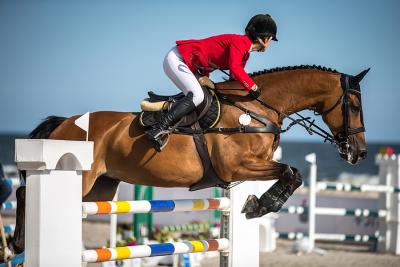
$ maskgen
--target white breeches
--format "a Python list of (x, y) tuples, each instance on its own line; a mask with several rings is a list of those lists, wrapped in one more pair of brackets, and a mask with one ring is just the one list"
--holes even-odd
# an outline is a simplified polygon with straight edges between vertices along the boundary
[(204, 94), (202, 89), (196, 77), (185, 63), (183, 59), (176, 46), (175, 46), (166, 55), (163, 63), (163, 67), (166, 74), (179, 89), (186, 95), (190, 92), (194, 93), (193, 94), (193, 103), (197, 106), (202, 102), (204, 98)]

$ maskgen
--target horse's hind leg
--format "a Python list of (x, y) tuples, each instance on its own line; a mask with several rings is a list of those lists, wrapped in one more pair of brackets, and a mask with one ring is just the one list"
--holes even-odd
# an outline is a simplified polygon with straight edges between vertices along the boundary
[(25, 238), (25, 207), (26, 187), (24, 186), (20, 186), (16, 191), (17, 204), (16, 217), (16, 226), (14, 231), (14, 235), (12, 243), (12, 245), (14, 252), (18, 254), (22, 252), (24, 250)]
[[(302, 183), (301, 175), (297, 169), (293, 167), (286, 165), (286, 167), (278, 181), (258, 199), (256, 196), (252, 195), (248, 197), (242, 210), (242, 213), (246, 213), (246, 218), (250, 219), (260, 217), (268, 213), (272, 212), (276, 212), (280, 210), (283, 205), (293, 193)], [(283, 165), (278, 163), (276, 164)]]

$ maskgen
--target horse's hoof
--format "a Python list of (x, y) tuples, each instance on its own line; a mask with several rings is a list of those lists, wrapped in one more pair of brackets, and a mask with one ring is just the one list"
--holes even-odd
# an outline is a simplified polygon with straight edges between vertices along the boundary
[(259, 202), (258, 198), (254, 195), (249, 195), (241, 211), (241, 213), (252, 213), (256, 212), (259, 208)]

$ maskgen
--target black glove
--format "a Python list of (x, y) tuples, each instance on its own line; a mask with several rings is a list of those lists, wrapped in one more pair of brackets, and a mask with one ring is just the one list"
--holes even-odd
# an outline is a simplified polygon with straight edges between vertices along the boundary
[(250, 90), (249, 93), (252, 98), (257, 99), (261, 94), (261, 88), (259, 87), (258, 86), (256, 90)]

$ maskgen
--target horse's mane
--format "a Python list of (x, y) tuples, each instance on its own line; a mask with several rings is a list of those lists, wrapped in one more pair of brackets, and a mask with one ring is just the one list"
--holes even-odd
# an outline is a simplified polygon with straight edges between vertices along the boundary
[(265, 69), (261, 71), (257, 71), (249, 74), (251, 76), (256, 76), (261, 74), (277, 72), (282, 71), (292, 70), (303, 69), (314, 69), (328, 72), (335, 73), (339, 73), (337, 70), (333, 69), (318, 65), (299, 65), (297, 66), (291, 66), (281, 67), (277, 67), (270, 69)]
[(270, 69), (265, 69), (263, 70), (250, 73), (249, 72), (249, 76), (254, 77), (252, 76), (257, 76), (262, 74), (271, 73), (277, 72), (290, 70), (307, 69), (314, 69), (328, 72), (335, 73), (341, 73), (334, 69), (333, 69), (318, 65), (299, 65), (297, 66), (291, 66), (281, 67), (277, 67)]

